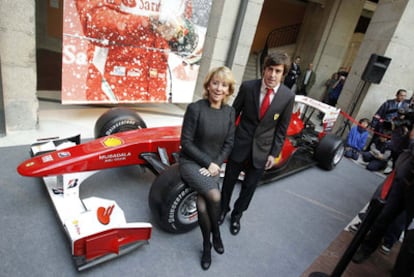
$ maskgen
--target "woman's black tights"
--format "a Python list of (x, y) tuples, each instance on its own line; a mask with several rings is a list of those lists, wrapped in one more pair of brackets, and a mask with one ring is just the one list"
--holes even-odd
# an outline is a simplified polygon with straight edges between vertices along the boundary
[(220, 214), (220, 207), (221, 195), (219, 189), (213, 189), (204, 194), (199, 194), (197, 198), (198, 220), (201, 230), (203, 238), (203, 244), (204, 248), (211, 248), (211, 233), (213, 234), (213, 238), (216, 237), (220, 238), (218, 219)]

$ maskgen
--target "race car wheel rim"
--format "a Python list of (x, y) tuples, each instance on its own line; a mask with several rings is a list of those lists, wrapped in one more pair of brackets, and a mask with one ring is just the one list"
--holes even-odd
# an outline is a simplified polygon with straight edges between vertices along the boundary
[(192, 192), (186, 196), (185, 197), (181, 202), (180, 204), (179, 204), (177, 217), (179, 221), (183, 224), (191, 224), (197, 221), (198, 219), (197, 207), (196, 206), (197, 194), (196, 192)]
[(344, 149), (343, 145), (341, 145), (336, 152), (334, 157), (333, 160), (334, 165), (336, 165), (340, 162), (342, 158), (344, 153)]

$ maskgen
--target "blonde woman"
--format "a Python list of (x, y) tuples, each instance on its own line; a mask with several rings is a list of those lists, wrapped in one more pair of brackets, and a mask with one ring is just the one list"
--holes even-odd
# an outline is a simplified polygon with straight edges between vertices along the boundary
[(221, 196), (219, 188), (219, 175), (220, 167), (230, 153), (233, 146), (235, 125), (235, 113), (233, 108), (226, 104), (228, 99), (234, 92), (234, 78), (230, 69), (226, 67), (219, 67), (211, 70), (205, 78), (203, 99), (189, 105), (184, 116), (181, 138), (180, 169), (181, 176), (186, 183), (198, 192), (197, 202), (198, 220), (203, 239), (203, 252), (201, 260), (201, 266), (205, 271), (211, 266), (211, 249), (212, 245), (217, 253), (224, 254), (224, 247), (221, 239), (218, 221), (220, 213), (220, 206)]

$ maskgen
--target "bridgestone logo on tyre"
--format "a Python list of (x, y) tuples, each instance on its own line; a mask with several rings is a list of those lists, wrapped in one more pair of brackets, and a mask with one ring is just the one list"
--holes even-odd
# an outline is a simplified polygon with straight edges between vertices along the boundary
[[(129, 125), (136, 127), (136, 121), (130, 120), (122, 120), (118, 122), (117, 122), (106, 131), (105, 135), (109, 135), (113, 133), (116, 129), (122, 126)], [(137, 129), (141, 129), (141, 126), (137, 126)]]
[(176, 216), (176, 211), (178, 207), (182, 200), (183, 200), (184, 196), (188, 194), (190, 189), (188, 188), (187, 188), (181, 192), (174, 201), (170, 208), (168, 221), (171, 225), (172, 224), (175, 222)]

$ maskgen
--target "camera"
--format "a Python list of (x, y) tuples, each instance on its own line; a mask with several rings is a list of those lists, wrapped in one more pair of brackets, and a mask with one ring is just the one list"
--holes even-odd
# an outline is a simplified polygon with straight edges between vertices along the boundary
[(395, 128), (402, 127), (406, 127), (410, 131), (414, 123), (414, 111), (413, 107), (408, 109), (399, 109), (398, 112), (398, 116), (395, 118), (389, 121), (384, 121), (383, 124), (383, 128), (387, 130), (392, 130)]

